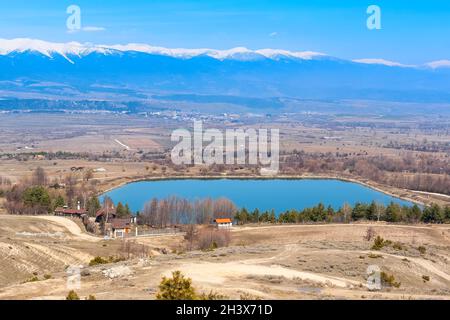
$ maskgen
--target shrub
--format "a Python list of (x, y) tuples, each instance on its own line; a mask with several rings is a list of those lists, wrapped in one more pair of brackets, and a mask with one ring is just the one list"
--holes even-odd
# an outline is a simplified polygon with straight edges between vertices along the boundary
[(381, 274), (380, 275), (382, 284), (386, 286), (398, 288), (400, 287), (401, 283), (395, 281), (395, 277), (391, 274), (392, 275), (385, 273), (387, 272), (381, 272)]
[(93, 295), (89, 295), (87, 299), (88, 300), (97, 300), (95, 296)]
[(77, 293), (73, 290), (71, 290), (66, 297), (66, 300), (80, 300), (80, 299)]
[(366, 231), (366, 233), (364, 237), (362, 238), (367, 241), (371, 241), (376, 234), (375, 230), (371, 227), (368, 227)]
[(196, 295), (195, 290), (192, 286), (192, 281), (190, 278), (186, 278), (180, 271), (173, 271), (172, 274), (172, 278), (163, 277), (161, 282), (159, 286), (159, 291), (155, 297), (159, 300), (192, 300), (196, 299)]
[(109, 260), (106, 259), (99, 256), (97, 256), (89, 262), (89, 266), (93, 266), (101, 264), (105, 264), (109, 263)]
[(217, 248), (222, 247), (228, 246), (231, 240), (231, 236), (229, 231), (225, 230), (219, 230), (208, 228), (208, 229), (200, 231), (198, 235), (198, 249), (203, 250), (213, 250)]
[(200, 300), (224, 300), (228, 299), (228, 297), (224, 295), (217, 292), (211, 290), (208, 294), (204, 293), (203, 293), (197, 298)]
[(382, 248), (388, 244), (382, 237), (378, 236), (374, 239), (374, 244), (373, 244), (371, 249), (374, 250), (381, 250)]
[(132, 241), (128, 240), (129, 241), (122, 241), (121, 247), (120, 250), (123, 257), (127, 257), (129, 259), (133, 257), (138, 257), (145, 258), (149, 256), (150, 255), (150, 251), (149, 247), (143, 244), (137, 243), (136, 241)]
[(31, 282), (35, 282), (39, 281), (39, 278), (37, 276), (34, 276), (30, 278), (27, 280), (23, 282), (25, 283)]
[(260, 300), (262, 299), (258, 296), (245, 292), (240, 295), (240, 300)]
[(45, 274), (44, 277), (45, 280), (51, 279), (53, 277), (49, 274)]
[(89, 262), (89, 266), (93, 266), (102, 264), (115, 263), (126, 260), (122, 257), (115, 257), (111, 256), (107, 258), (99, 257), (101, 256), (97, 256)]
[(399, 242), (395, 242), (392, 247), (397, 250), (405, 250), (405, 249), (401, 243)]
[(430, 277), (426, 275), (423, 275), (422, 278), (424, 282), (426, 282), (430, 281)]
[(425, 254), (426, 252), (426, 248), (424, 246), (420, 246), (416, 249), (421, 253), (419, 254)]
[(109, 263), (115, 263), (127, 260), (123, 257), (116, 257), (110, 256), (109, 259)]

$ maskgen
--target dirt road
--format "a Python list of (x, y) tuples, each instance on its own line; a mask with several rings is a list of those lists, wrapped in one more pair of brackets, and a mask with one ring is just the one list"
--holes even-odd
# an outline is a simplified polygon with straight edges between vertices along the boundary
[(67, 229), (71, 236), (77, 240), (94, 241), (99, 241), (102, 239), (99, 237), (97, 237), (89, 234), (82, 230), (81, 229), (79, 225), (70, 219), (64, 217), (54, 216), (37, 216), (34, 218), (45, 220), (56, 223), (62, 226)]

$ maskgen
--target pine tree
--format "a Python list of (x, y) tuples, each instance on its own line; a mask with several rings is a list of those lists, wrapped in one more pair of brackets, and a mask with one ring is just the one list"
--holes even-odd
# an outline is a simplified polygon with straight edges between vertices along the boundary
[(440, 223), (444, 222), (444, 213), (442, 209), (436, 204), (434, 204), (430, 206), (432, 207), (426, 207), (423, 212), (422, 219), (423, 222), (428, 223)]
[(269, 220), (271, 223), (275, 223), (276, 222), (276, 218), (274, 210), (272, 209), (270, 214), (269, 216)]
[(61, 195), (57, 195), (59, 196), (54, 200), (52, 208), (55, 209), (59, 207), (63, 207), (65, 205), (65, 201), (63, 197)]
[(192, 281), (190, 278), (186, 278), (180, 271), (173, 271), (172, 274), (172, 278), (163, 277), (161, 282), (159, 286), (159, 291), (156, 297), (159, 300), (193, 300), (197, 298), (195, 290), (192, 286)]
[(132, 214), (132, 212), (128, 204), (129, 203), (126, 203), (125, 208), (125, 212), (126, 216), (131, 216)]
[(126, 214), (125, 208), (121, 202), (120, 201), (117, 205), (116, 210), (116, 216), (119, 218), (123, 218)]
[(100, 202), (98, 198), (94, 196), (89, 199), (87, 203), (87, 210), (89, 215), (91, 216), (95, 216), (97, 212), (101, 207), (101, 206)]

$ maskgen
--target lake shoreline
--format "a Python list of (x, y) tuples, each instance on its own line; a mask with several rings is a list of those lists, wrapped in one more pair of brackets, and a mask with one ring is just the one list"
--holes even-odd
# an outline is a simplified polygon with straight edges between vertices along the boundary
[[(400, 196), (381, 187), (368, 182), (346, 177), (329, 175), (313, 175), (309, 176), (301, 175), (283, 175), (271, 176), (249, 175), (242, 176), (236, 175), (221, 175), (209, 176), (187, 175), (183, 175), (181, 176), (158, 176), (154, 177), (132, 178), (114, 185), (114, 186), (106, 189), (99, 192), (99, 196), (129, 184), (140, 182), (164, 181), (177, 180), (233, 180), (335, 180), (344, 182), (355, 183), (395, 198), (413, 203), (421, 206), (425, 206), (425, 203), (407, 196)], [(411, 190), (405, 190), (405, 192), (414, 192)]]

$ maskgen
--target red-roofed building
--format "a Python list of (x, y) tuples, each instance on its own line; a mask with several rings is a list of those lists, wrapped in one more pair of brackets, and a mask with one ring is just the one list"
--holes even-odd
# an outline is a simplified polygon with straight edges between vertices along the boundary
[(111, 226), (112, 234), (114, 238), (122, 238), (129, 234), (131, 230), (131, 219), (112, 219), (111, 222)]
[(87, 214), (87, 211), (84, 209), (71, 209), (59, 207), (54, 210), (55, 215), (61, 216), (72, 217), (76, 217), (81, 218), (82, 216)]
[(214, 220), (214, 221), (216, 225), (219, 229), (226, 228), (231, 228), (232, 226), (232, 220), (229, 218), (218, 218)]
[(115, 208), (109, 208), (108, 211), (104, 208), (100, 208), (96, 213), (96, 219), (95, 221), (99, 223), (104, 219), (106, 219), (106, 215), (108, 215), (108, 220), (114, 219), (116, 216), (116, 212)]

